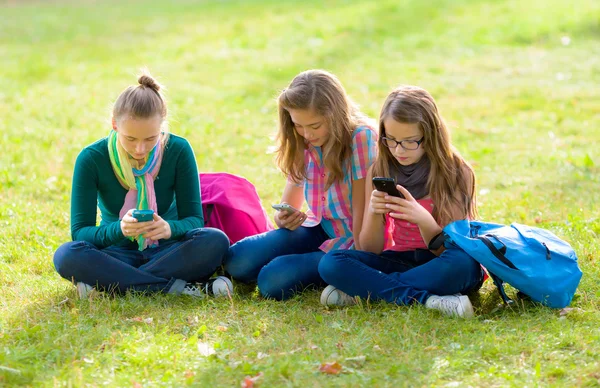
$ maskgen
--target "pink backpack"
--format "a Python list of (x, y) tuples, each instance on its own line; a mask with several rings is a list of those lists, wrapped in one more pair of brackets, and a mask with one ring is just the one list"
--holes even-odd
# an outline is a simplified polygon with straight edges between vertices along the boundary
[(199, 173), (201, 191), (202, 205), (206, 227), (213, 227), (221, 230), (229, 237), (231, 245), (246, 237), (262, 233), (274, 229), (261, 203), (254, 185), (243, 177), (227, 173)]

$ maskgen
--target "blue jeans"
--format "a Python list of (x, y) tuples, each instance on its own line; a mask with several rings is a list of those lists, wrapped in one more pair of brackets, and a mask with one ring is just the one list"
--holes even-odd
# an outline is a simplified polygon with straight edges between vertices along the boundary
[(257, 282), (260, 291), (263, 296), (280, 300), (288, 299), (296, 292), (310, 285), (324, 285), (318, 271), (319, 261), (325, 253), (319, 250), (319, 246), (330, 238), (320, 225), (313, 227), (300, 227), (293, 231), (283, 228), (248, 237), (231, 246), (224, 263), (225, 270), (236, 280), (247, 283)]
[(366, 299), (383, 300), (401, 305), (407, 305), (415, 302), (424, 304), (430, 295), (449, 295), (459, 293), (465, 294), (479, 289), (483, 281), (483, 271), (480, 265), (461, 249), (448, 248), (438, 258), (428, 250), (405, 251), (407, 252), (385, 251), (379, 255), (365, 251), (339, 250), (330, 252), (323, 257), (319, 265), (319, 272), (324, 281), (350, 295)]
[(143, 251), (115, 246), (99, 249), (89, 242), (77, 241), (66, 243), (59, 247), (54, 256), (54, 265), (59, 275), (70, 281), (81, 282), (94, 286), (101, 290), (119, 293), (129, 290), (180, 294), (187, 282), (205, 282), (221, 264), (229, 246), (229, 239), (222, 231), (212, 228), (199, 228), (187, 232), (180, 240), (161, 241), (157, 248), (148, 248)]

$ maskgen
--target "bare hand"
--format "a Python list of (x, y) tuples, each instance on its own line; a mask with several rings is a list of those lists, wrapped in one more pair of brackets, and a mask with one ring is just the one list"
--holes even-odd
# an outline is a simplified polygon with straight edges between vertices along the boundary
[(279, 228), (285, 228), (292, 231), (298, 228), (306, 220), (307, 216), (304, 212), (296, 211), (291, 214), (285, 211), (277, 211), (274, 218), (276, 223)]
[(145, 227), (140, 229), (140, 234), (142, 234), (145, 239), (153, 240), (168, 239), (171, 237), (171, 231), (169, 223), (163, 219), (155, 213), (153, 216), (153, 220)]
[(124, 216), (120, 223), (121, 228), (122, 232), (125, 237), (136, 237), (141, 234), (141, 231), (146, 227), (147, 227), (155, 221), (140, 222), (131, 215), (135, 209), (130, 209)]
[(369, 210), (374, 214), (388, 214), (391, 210), (385, 206), (389, 201), (386, 200), (386, 193), (378, 190), (372, 190), (369, 206)]
[(390, 211), (389, 216), (394, 218), (404, 220), (418, 225), (422, 225), (433, 219), (433, 216), (420, 204), (413, 197), (405, 188), (400, 185), (397, 185), (398, 190), (403, 194), (405, 198), (401, 198), (387, 195), (385, 197), (386, 204), (385, 207)]

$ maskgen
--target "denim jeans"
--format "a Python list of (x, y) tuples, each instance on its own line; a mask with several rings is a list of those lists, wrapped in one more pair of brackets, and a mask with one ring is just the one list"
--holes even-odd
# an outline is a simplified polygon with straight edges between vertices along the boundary
[(180, 293), (187, 282), (205, 282), (221, 264), (229, 246), (229, 240), (222, 231), (212, 228), (199, 228), (187, 232), (180, 240), (168, 241), (161, 241), (157, 248), (148, 248), (142, 251), (115, 246), (99, 249), (89, 242), (77, 241), (66, 243), (59, 247), (54, 256), (54, 265), (59, 275), (70, 281), (81, 282), (97, 287), (101, 290), (122, 293), (128, 290), (170, 293)]
[(448, 248), (438, 258), (428, 250), (405, 251), (407, 252), (384, 251), (380, 255), (364, 251), (338, 250), (330, 252), (323, 257), (319, 265), (319, 272), (324, 281), (350, 295), (377, 300), (383, 300), (401, 305), (407, 305), (415, 302), (424, 304), (430, 295), (449, 295), (459, 293), (465, 294), (480, 288), (483, 281), (483, 271), (480, 265), (461, 249)]
[(318, 271), (319, 261), (325, 253), (319, 250), (319, 246), (330, 238), (320, 225), (313, 227), (300, 227), (293, 231), (283, 228), (248, 237), (231, 246), (224, 263), (225, 270), (236, 280), (247, 283), (257, 282), (260, 291), (263, 296), (280, 300), (287, 299), (295, 293), (310, 285), (324, 285)]

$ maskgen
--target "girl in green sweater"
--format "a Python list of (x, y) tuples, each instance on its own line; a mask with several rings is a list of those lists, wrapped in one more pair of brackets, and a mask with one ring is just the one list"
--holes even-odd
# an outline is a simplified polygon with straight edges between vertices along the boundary
[[(112, 128), (109, 135), (84, 148), (77, 158), (74, 171), (71, 204), (71, 232), (73, 241), (62, 245), (54, 255), (54, 267), (62, 277), (76, 284), (80, 297), (85, 297), (94, 287), (100, 290), (122, 293), (128, 290), (183, 294), (202, 296), (206, 294), (227, 295), (233, 291), (231, 281), (225, 277), (209, 278), (221, 264), (229, 246), (229, 240), (221, 230), (204, 227), (197, 166), (191, 145), (183, 138), (164, 131), (167, 108), (158, 83), (148, 74), (141, 74), (137, 86), (130, 86), (121, 93), (113, 107)], [(101, 213), (101, 223), (96, 225), (97, 207)], [(144, 220), (135, 210), (143, 210), (148, 220)]]

